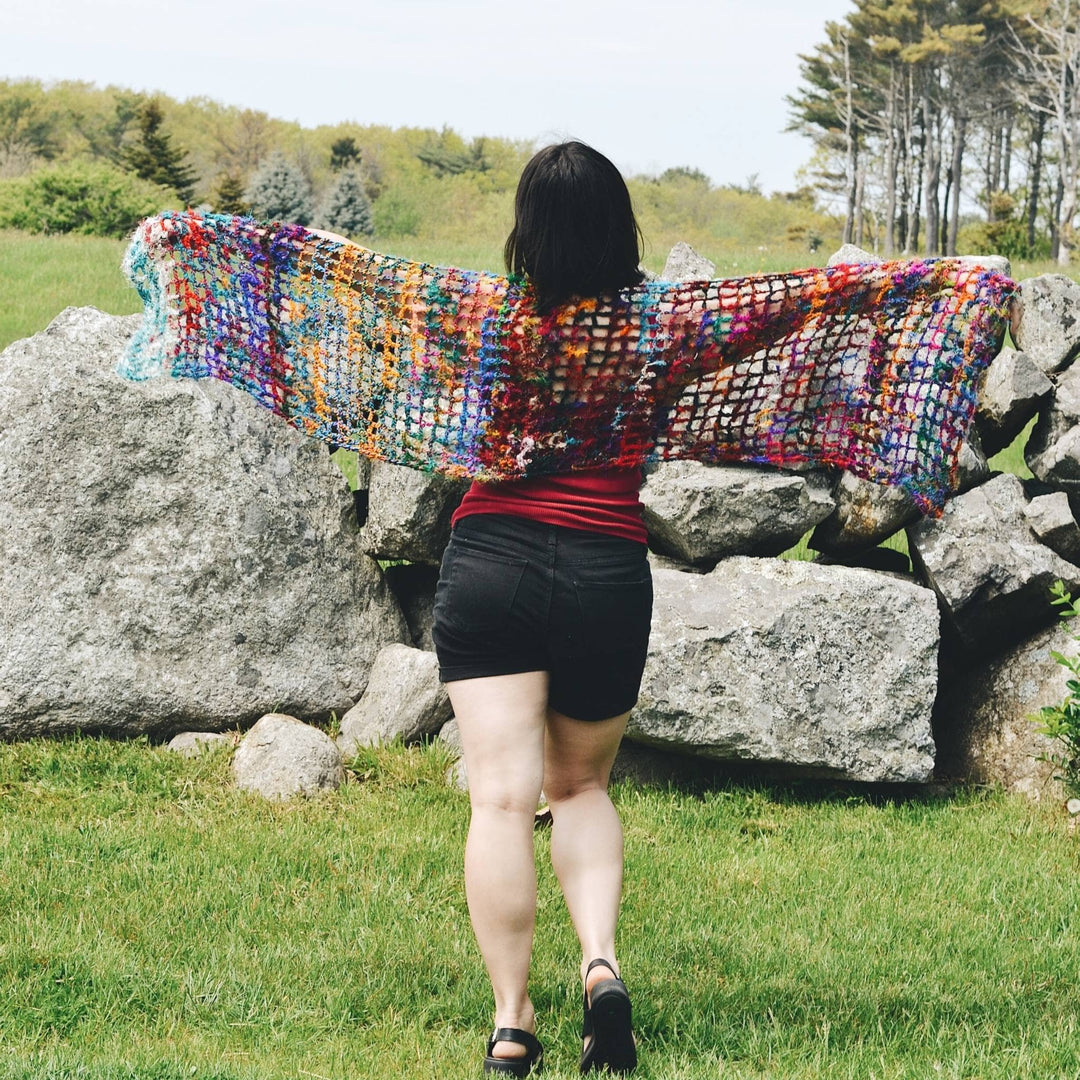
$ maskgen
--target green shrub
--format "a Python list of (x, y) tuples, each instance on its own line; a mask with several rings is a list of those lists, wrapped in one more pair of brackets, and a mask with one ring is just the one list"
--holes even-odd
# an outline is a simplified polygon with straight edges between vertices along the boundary
[(177, 205), (176, 197), (172, 192), (104, 163), (71, 163), (44, 169), (27, 176), (0, 182), (0, 227), (10, 227), (36, 233), (73, 233), (118, 238), (129, 234), (141, 219)]
[[(1080, 796), (1080, 656), (1069, 657), (1058, 651), (1051, 650), (1052, 659), (1069, 673), (1066, 695), (1060, 704), (1042, 707), (1031, 719), (1036, 723), (1038, 731), (1055, 741), (1060, 748), (1060, 752), (1040, 755), (1038, 759), (1046, 761), (1060, 771), (1054, 775), (1070, 796)], [(1062, 581), (1058, 579), (1051, 588), (1052, 604), (1058, 607), (1061, 618), (1067, 620), (1075, 619), (1080, 612)], [(1073, 640), (1080, 641), (1080, 634), (1072, 633)]]
[(378, 198), (374, 207), (374, 224), (376, 235), (387, 237), (415, 236), (421, 224), (421, 215), (413, 200), (403, 193), (391, 191)]
[(245, 201), (251, 206), (254, 216), (266, 220), (297, 223), (304, 226), (310, 223), (314, 210), (314, 205), (310, 184), (300, 169), (289, 162), (281, 151), (274, 151), (252, 176), (244, 195)]

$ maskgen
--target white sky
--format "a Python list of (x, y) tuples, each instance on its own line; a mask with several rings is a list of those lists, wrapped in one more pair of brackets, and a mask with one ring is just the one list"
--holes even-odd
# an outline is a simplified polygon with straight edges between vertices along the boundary
[(583, 139), (611, 157), (626, 172), (658, 172), (675, 165), (698, 166), (717, 183), (740, 182), (757, 172), (766, 191), (793, 188), (795, 171), (811, 154), (808, 141), (784, 130), (789, 118), (784, 96), (798, 87), (798, 56), (824, 39), (824, 22), (841, 18), (853, 8), (852, 0), (573, 0), (351, 0), (173, 0), (8, 0), (0, 28), (0, 77), (70, 78), (167, 93), (175, 97), (205, 96), (311, 126), (342, 121), (453, 128), (467, 136), (491, 135), (546, 142), (570, 136)]

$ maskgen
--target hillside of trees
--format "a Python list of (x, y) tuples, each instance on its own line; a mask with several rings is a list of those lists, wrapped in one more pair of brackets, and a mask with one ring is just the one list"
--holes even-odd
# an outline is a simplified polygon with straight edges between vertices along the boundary
[[(499, 252), (509, 227), (513, 192), (522, 166), (536, 147), (496, 137), (467, 140), (451, 129), (393, 128), (349, 123), (309, 128), (203, 98), (181, 101), (81, 83), (4, 80), (0, 82), (0, 224), (40, 232), (72, 231), (121, 236), (141, 217), (167, 207), (195, 205), (319, 225), (372, 241), (380, 249), (408, 254), (414, 249), (460, 252), (481, 268), (500, 269)], [(684, 239), (727, 268), (753, 270), (812, 261), (813, 251), (839, 242), (841, 221), (820, 209), (811, 189), (765, 195), (752, 177), (742, 186), (718, 186), (690, 164), (657, 175), (628, 178), (649, 247), (648, 263), (658, 269), (672, 243)]]
[(815, 151), (807, 176), (822, 194), (829, 193), (844, 210), (844, 239), (888, 253), (996, 251), (1014, 258), (1052, 258), (1067, 266), (1079, 242), (1074, 227), (1080, 183), (1080, 4), (1075, 0), (853, 0), (853, 11), (842, 22), (826, 24), (823, 43), (803, 59), (800, 90), (790, 97), (794, 128), (811, 137)]

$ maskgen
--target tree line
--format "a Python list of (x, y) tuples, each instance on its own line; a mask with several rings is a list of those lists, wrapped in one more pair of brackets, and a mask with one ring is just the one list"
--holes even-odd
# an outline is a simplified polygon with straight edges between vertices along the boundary
[(843, 21), (826, 23), (824, 41), (802, 59), (800, 88), (790, 97), (793, 127), (812, 138), (815, 150), (811, 169), (815, 182), (838, 199), (843, 211), (845, 243), (872, 244), (885, 253), (957, 254), (958, 246), (999, 251), (1012, 257), (1049, 257), (1068, 265), (1078, 244), (1075, 228), (1080, 183), (1080, 0), (854, 0), (854, 9)]

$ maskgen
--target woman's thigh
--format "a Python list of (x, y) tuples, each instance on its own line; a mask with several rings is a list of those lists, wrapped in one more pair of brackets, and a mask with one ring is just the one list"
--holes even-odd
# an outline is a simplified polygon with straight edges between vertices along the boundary
[(547, 715), (548, 675), (544, 670), (447, 682), (446, 686), (459, 727), (472, 802), (509, 810), (534, 812), (544, 779), (544, 752)]

